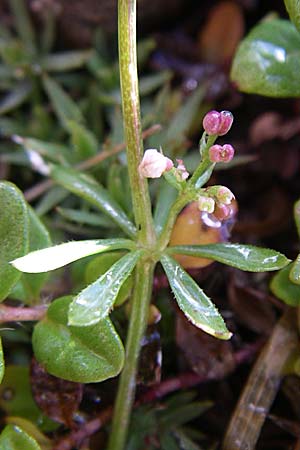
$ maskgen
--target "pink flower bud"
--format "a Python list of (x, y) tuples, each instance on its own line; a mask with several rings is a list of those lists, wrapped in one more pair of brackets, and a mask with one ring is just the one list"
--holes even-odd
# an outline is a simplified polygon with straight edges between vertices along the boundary
[(159, 178), (166, 171), (171, 170), (173, 166), (173, 162), (155, 149), (148, 149), (144, 154), (143, 158), (139, 166), (139, 172), (141, 176), (148, 178)]
[(215, 197), (219, 204), (220, 203), (225, 205), (229, 205), (232, 201), (235, 198), (233, 193), (228, 188), (224, 186), (219, 186), (215, 193)]
[(183, 162), (184, 161), (180, 159), (176, 159), (176, 160), (178, 164), (176, 169), (178, 176), (180, 179), (181, 180), (186, 180), (188, 178), (189, 174)]
[(226, 144), (222, 146), (217, 144), (216, 144), (209, 148), (209, 157), (210, 161), (215, 162), (222, 162), (226, 163), (232, 160), (233, 157), (235, 152), (233, 147), (229, 144)]
[(205, 196), (199, 196), (197, 200), (198, 200), (198, 207), (200, 211), (204, 212), (213, 213), (215, 208), (215, 202), (213, 198)]
[(231, 112), (227, 111), (222, 111), (220, 112), (213, 110), (206, 114), (203, 120), (203, 127), (208, 135), (217, 135), (221, 136), (226, 134), (230, 129), (232, 125), (233, 121), (233, 116)]

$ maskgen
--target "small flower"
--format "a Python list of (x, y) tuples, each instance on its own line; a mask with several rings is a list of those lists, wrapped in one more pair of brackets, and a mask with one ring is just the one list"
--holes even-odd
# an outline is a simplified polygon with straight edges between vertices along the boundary
[(228, 188), (224, 186), (220, 186), (216, 189), (215, 193), (215, 197), (218, 203), (226, 205), (230, 205), (230, 204), (235, 198), (234, 194)]
[(214, 163), (222, 162), (227, 163), (232, 160), (235, 152), (233, 147), (229, 144), (224, 144), (223, 146), (216, 144), (209, 148), (209, 158), (211, 162), (216, 162)]
[(208, 135), (217, 135), (221, 136), (226, 134), (230, 129), (232, 125), (233, 121), (233, 116), (231, 112), (227, 111), (222, 111), (220, 112), (213, 110), (206, 114), (203, 120), (203, 127), (205, 131)]
[(215, 202), (213, 198), (206, 196), (199, 196), (197, 200), (198, 202), (198, 207), (200, 211), (204, 212), (213, 213), (215, 208)]
[(180, 181), (185, 180), (188, 178), (189, 174), (183, 162), (184, 161), (180, 159), (176, 159), (176, 160), (178, 164), (176, 170), (178, 177), (179, 179), (180, 177)]
[(165, 172), (171, 170), (173, 166), (173, 162), (155, 149), (148, 149), (144, 154), (143, 158), (140, 164), (138, 169), (141, 176), (148, 178), (159, 178)]

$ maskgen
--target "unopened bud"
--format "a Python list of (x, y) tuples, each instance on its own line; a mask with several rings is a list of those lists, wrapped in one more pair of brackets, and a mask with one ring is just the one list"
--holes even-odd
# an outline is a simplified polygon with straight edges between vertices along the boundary
[(231, 112), (227, 111), (222, 111), (220, 112), (213, 110), (206, 114), (203, 120), (203, 127), (205, 131), (208, 135), (217, 135), (221, 136), (226, 134), (230, 129), (232, 125), (233, 121), (233, 116)]
[(148, 149), (144, 154), (143, 158), (139, 166), (139, 172), (141, 176), (148, 178), (159, 178), (165, 172), (171, 170), (173, 166), (173, 162), (155, 149)]
[(182, 182), (182, 180), (186, 180), (188, 178), (189, 174), (183, 162), (183, 160), (179, 159), (178, 159), (176, 160), (178, 164), (176, 170), (179, 179), (180, 178)]
[(228, 188), (224, 186), (219, 186), (215, 193), (215, 197), (219, 204), (229, 205), (232, 201), (235, 198), (233, 193)]
[(209, 148), (209, 157), (210, 161), (215, 162), (215, 163), (222, 162), (226, 163), (231, 161), (233, 158), (235, 152), (233, 147), (229, 144), (224, 144), (223, 146), (216, 144)]
[(213, 198), (205, 196), (199, 196), (197, 200), (198, 202), (198, 207), (200, 211), (204, 212), (213, 213), (215, 208), (215, 202)]

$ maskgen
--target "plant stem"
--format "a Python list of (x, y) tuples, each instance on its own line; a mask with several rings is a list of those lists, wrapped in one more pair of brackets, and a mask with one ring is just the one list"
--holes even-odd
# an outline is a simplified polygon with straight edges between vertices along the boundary
[(125, 445), (130, 417), (130, 413), (132, 408), (134, 399), (136, 375), (141, 344), (141, 340), (144, 334), (147, 323), (150, 299), (152, 291), (153, 279), (153, 275), (155, 263), (149, 260), (141, 260), (137, 265), (135, 275), (135, 287), (133, 295), (130, 322), (126, 344), (126, 351), (125, 364), (120, 379), (117, 397), (114, 408), (114, 414), (110, 436), (108, 450), (122, 450)]
[(141, 128), (140, 109), (137, 67), (136, 44), (136, 0), (118, 0), (118, 7), (119, 52), (119, 63), (123, 119), (127, 152), (128, 169), (132, 195), (133, 210), (135, 219), (136, 226), (139, 231), (140, 242), (145, 245), (151, 245), (155, 240), (155, 234), (151, 210), (151, 204), (147, 180), (139, 174), (138, 167), (141, 161), (143, 153), (143, 146)]
[(46, 314), (48, 306), (44, 305), (32, 307), (23, 307), (25, 308), (8, 306), (2, 304), (0, 307), (0, 323), (12, 322), (17, 321), (37, 321), (42, 319)]
[[(136, 42), (136, 0), (118, 0), (119, 55), (120, 77), (124, 129), (127, 152), (128, 171), (132, 195), (133, 210), (138, 234), (138, 242), (142, 247), (154, 250), (156, 246), (156, 236), (152, 217), (151, 204), (147, 180), (140, 176), (138, 169), (143, 153), (137, 69)], [(126, 442), (131, 411), (134, 399), (137, 370), (142, 338), (144, 334), (147, 322), (150, 299), (152, 291), (155, 262), (148, 257), (139, 261), (135, 271), (135, 279), (130, 320), (126, 343), (126, 353), (125, 364), (120, 378), (109, 443), (108, 450), (122, 450)]]

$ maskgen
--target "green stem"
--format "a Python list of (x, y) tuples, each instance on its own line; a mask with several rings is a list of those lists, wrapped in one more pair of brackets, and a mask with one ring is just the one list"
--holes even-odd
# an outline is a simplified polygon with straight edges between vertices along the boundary
[[(136, 44), (136, 0), (118, 0), (119, 53), (120, 78), (124, 127), (127, 150), (128, 171), (132, 195), (133, 210), (138, 234), (138, 241), (141, 247), (146, 247), (150, 250), (156, 249), (156, 236), (153, 221), (147, 180), (139, 175), (138, 169), (143, 153), (137, 69)], [(130, 320), (126, 344), (126, 355), (125, 364), (120, 379), (115, 406), (111, 432), (108, 446), (108, 450), (122, 450), (125, 446), (130, 417), (135, 391), (137, 369), (142, 339), (146, 327), (153, 282), (153, 277), (155, 262), (149, 258), (140, 261), (137, 265), (135, 273), (135, 279)]]
[(129, 176), (132, 194), (133, 210), (141, 244), (151, 246), (155, 240), (155, 234), (151, 210), (151, 205), (147, 180), (139, 175), (138, 167), (141, 161), (143, 153), (143, 147), (141, 127), (139, 95), (138, 83), (136, 48), (136, 0), (119, 0), (118, 5), (119, 49), (120, 78), (124, 126), (127, 149), (127, 155)]
[(125, 444), (127, 435), (131, 409), (133, 404), (135, 389), (135, 382), (141, 343), (141, 340), (144, 334), (147, 322), (153, 281), (153, 275), (155, 263), (148, 260), (141, 260), (136, 267), (135, 278), (135, 288), (132, 300), (132, 304), (130, 322), (126, 344), (126, 355), (125, 364), (120, 379), (117, 397), (114, 408), (114, 414), (110, 436), (108, 450), (122, 450)]

